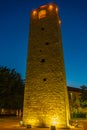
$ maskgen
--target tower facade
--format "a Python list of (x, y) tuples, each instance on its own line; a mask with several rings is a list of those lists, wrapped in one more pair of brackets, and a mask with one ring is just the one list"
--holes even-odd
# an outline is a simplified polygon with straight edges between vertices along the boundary
[(63, 54), (61, 37), (60, 26), (60, 21), (58, 13), (58, 9), (57, 5), (53, 3), (54, 4), (47, 4), (36, 9), (31, 12), (30, 23), (29, 45), (28, 50), (26, 77), (25, 89), (24, 100), (23, 121), (25, 125), (31, 125), (31, 127), (35, 127), (39, 126), (43, 127), (45, 126), (49, 127), (53, 125), (60, 128), (64, 127), (65, 129), (68, 125), (69, 115), (68, 97), (67, 93), (66, 82), (64, 64)]

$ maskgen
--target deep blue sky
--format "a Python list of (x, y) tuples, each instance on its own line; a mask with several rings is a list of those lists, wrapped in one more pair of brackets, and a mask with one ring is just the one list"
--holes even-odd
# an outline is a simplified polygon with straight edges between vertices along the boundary
[[(2, 66), (6, 66), (11, 69), (15, 68), (17, 72), (21, 74), (23, 79), (25, 79), (26, 67), (27, 52), (28, 42), (29, 24), (30, 18), (29, 20), (29, 15), (31, 10), (36, 8), (39, 6), (44, 4), (53, 2), (53, 0), (4, 0), (0, 0), (0, 65)], [(62, 23), (61, 25), (62, 39), (64, 54), (66, 73), (67, 85), (74, 87), (79, 87), (84, 84), (85, 85), (87, 85), (87, 0), (54, 0), (58, 4), (59, 10), (60, 15)]]

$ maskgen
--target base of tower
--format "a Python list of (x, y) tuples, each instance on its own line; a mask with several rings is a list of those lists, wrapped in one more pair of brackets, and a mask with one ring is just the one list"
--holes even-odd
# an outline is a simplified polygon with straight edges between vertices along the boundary
[(81, 125), (78, 125), (78, 127), (73, 126), (65, 127), (66, 128), (62, 127), (58, 127), (60, 128), (54, 126), (46, 127), (38, 127), (40, 126), (36, 127), (32, 127), (32, 126), (28, 124), (29, 125), (22, 125), (22, 126), (27, 128), (31, 130), (84, 130), (83, 125), (79, 124)]
[(46, 130), (50, 130), (48, 129), (53, 130), (61, 129), (68, 130), (71, 128), (65, 125), (53, 126), (54, 125), (50, 126), (45, 126), (47, 125), (43, 124), (40, 126), (41, 125), (35, 126), (33, 126), (29, 124), (24, 124), (22, 125), (28, 128), (30, 128), (34, 130), (34, 129), (37, 130), (43, 130), (41, 129)]
[[(56, 130), (84, 130), (82, 127), (80, 128), (56, 128)], [(30, 130), (51, 130), (51, 128), (30, 128)]]
[(53, 126), (49, 127), (44, 128), (46, 127), (33, 127), (30, 125), (22, 125), (25, 127), (31, 130), (84, 130), (83, 125), (77, 127), (73, 126), (74, 127), (71, 126), (66, 128), (62, 127), (56, 128), (58, 127)]

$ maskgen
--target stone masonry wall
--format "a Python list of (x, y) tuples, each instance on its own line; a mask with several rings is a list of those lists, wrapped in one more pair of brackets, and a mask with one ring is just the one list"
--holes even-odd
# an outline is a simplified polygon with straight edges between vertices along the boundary
[[(30, 124), (32, 127), (45, 125), (46, 126), (56, 125), (58, 127), (67, 127), (68, 123), (68, 114), (69, 110), (68, 105), (67, 91), (66, 86), (66, 82), (64, 64), (63, 54), (61, 36), (60, 29), (59, 18), (57, 10), (57, 6), (54, 4), (51, 5), (53, 6), (52, 10), (49, 9), (49, 5), (45, 5), (45, 7), (36, 9), (36, 14), (33, 14), (33, 10), (31, 13), (30, 29), (29, 40), (28, 57), (27, 61), (26, 82), (25, 88), (24, 105), (23, 118), (24, 124)], [(46, 10), (46, 16), (43, 18), (39, 19), (38, 17), (40, 10)]]

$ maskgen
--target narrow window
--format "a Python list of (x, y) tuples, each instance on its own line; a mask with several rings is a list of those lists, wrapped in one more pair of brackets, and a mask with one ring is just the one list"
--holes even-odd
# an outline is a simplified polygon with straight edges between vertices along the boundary
[(49, 42), (44, 43), (47, 45), (49, 45)]
[(41, 62), (44, 63), (45, 61), (45, 59), (41, 59)]
[(41, 29), (43, 32), (44, 28), (44, 27), (42, 27)]
[(43, 81), (46, 81), (48, 79), (44, 78)]

